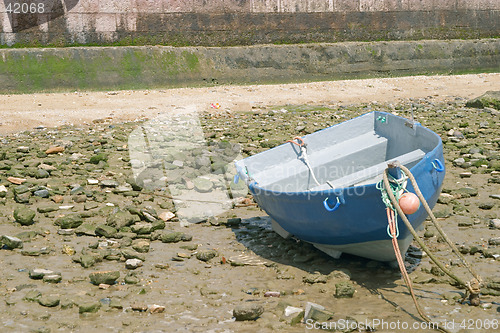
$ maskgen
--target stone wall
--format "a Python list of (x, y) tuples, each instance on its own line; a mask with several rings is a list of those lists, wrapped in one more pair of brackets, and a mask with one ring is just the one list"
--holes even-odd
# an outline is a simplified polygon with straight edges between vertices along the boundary
[(236, 84), (298, 82), (309, 81), (442, 73), (446, 74), (478, 72), (500, 72), (500, 39), (485, 39), (481, 40), (361, 42), (353, 42), (326, 44), (274, 45), (264, 45), (229, 47), (182, 47), (160, 46), (96, 47), (44, 48), (0, 49), (0, 94), (58, 91), (162, 88), (186, 86), (208, 86), (216, 84)]
[(219, 46), (276, 43), (359, 41), (425, 39), (478, 38), (500, 36), (500, 0), (494, 0), (0, 0), (0, 45), (54, 45), (58, 46), (78, 44), (115, 45), (142, 45), (146, 44)]

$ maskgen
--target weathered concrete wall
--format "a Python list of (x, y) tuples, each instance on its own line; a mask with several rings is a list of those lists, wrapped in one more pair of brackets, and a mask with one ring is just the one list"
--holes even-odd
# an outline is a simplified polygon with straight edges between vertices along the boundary
[(183, 45), (247, 45), (259, 43), (277, 43), (431, 39), (498, 37), (500, 33), (500, 0), (202, 0), (0, 0), (0, 45), (40, 45), (103, 44), (117, 43), (121, 45), (152, 44)]
[(401, 75), (478, 72), (500, 72), (500, 39), (476, 40), (385, 42), (352, 42), (328, 44), (274, 45), (232, 47), (179, 47), (157, 46), (121, 47), (85, 47), (63, 48), (0, 49), (0, 93), (22, 93), (40, 91), (62, 91), (112, 89), (135, 89), (159, 87), (198, 86), (205, 85), (292, 82)]

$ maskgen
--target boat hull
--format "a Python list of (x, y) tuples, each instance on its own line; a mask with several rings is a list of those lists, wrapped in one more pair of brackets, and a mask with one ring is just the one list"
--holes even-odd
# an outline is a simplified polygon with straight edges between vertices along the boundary
[[(290, 235), (312, 244), (335, 257), (335, 251), (348, 253), (380, 261), (394, 261), (395, 257), (387, 229), (386, 207), (381, 198), (381, 192), (376, 186), (376, 182), (355, 186), (314, 190), (282, 191), (276, 190), (277, 186), (260, 184), (259, 179), (266, 179), (258, 176), (254, 179), (248, 177), (246, 180), (250, 190), (259, 206), (274, 220), (275, 230), (279, 225), (282, 234)], [(427, 139), (433, 141), (424, 145), (425, 155), (420, 159), (410, 164), (410, 170), (416, 179), (422, 194), (432, 209), (437, 201), (445, 175), (444, 169), (435, 165), (445, 165), (441, 140), (435, 133), (417, 124), (418, 128), (405, 128), (406, 119), (379, 112), (370, 115), (377, 120), (383, 115), (396, 129), (395, 139), (384, 133), (385, 127), (378, 136), (384, 135), (390, 140), (399, 140), (406, 135), (417, 142), (423, 142)], [(400, 246), (402, 253), (406, 251), (412, 239), (412, 235), (400, 219), (398, 222)], [(420, 206), (416, 213), (407, 216), (414, 229), (420, 228), (427, 215), (424, 208)], [(385, 159), (393, 160), (389, 157), (405, 153), (393, 143), (389, 142)], [(246, 160), (242, 160), (236, 164), (241, 176), (245, 175), (241, 170)], [(325, 199), (331, 208), (338, 202), (336, 211), (325, 210)], [(415, 192), (409, 181), (405, 190)], [(277, 148), (287, 149), (286, 144)], [(349, 125), (356, 128), (356, 122)], [(303, 140), (308, 142), (308, 135)], [(247, 168), (246, 176), (251, 171)], [(410, 141), (407, 145), (415, 145)], [(416, 147), (408, 147), (409, 151)]]

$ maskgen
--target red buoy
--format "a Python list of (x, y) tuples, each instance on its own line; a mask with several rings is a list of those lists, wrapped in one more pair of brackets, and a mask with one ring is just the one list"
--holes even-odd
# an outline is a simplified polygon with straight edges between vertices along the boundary
[(405, 193), (400, 197), (399, 202), (399, 204), (402, 210), (405, 214), (410, 215), (416, 212), (420, 206), (420, 202), (418, 198), (415, 194), (411, 193)]

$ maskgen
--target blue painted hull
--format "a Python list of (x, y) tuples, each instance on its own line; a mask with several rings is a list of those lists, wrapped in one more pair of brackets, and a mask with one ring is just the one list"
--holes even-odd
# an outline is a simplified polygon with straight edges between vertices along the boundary
[[(304, 241), (316, 244), (331, 245), (338, 246), (385, 240), (390, 241), (387, 231), (387, 218), (384, 204), (381, 199), (381, 193), (376, 187), (375, 183), (365, 185), (315, 191), (302, 191), (282, 192), (259, 186), (259, 182), (251, 179), (248, 183), (249, 188), (259, 206), (287, 232)], [(444, 165), (443, 148), (440, 138), (433, 132), (419, 125), (422, 134), (433, 138), (437, 144), (425, 154), (423, 158), (410, 169), (416, 179), (420, 189), (432, 209), (436, 203), (441, 189), (445, 174), (444, 170), (437, 170), (433, 161), (438, 160)], [(422, 205), (417, 212), (407, 217), (415, 229), (419, 228), (427, 216)], [(335, 212), (327, 211), (322, 204), (329, 197), (333, 206), (336, 202), (330, 199), (338, 197), (344, 199)], [(398, 221), (400, 233), (399, 238), (404, 239), (412, 236), (402, 221)], [(408, 182), (407, 191), (414, 192), (412, 185)], [(387, 114), (377, 112), (377, 116), (381, 114), (389, 117), (403, 119)], [(368, 253), (365, 257), (378, 258)], [(244, 176), (242, 172), (240, 167), (240, 176)], [(401, 251), (406, 252), (406, 248)]]

